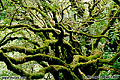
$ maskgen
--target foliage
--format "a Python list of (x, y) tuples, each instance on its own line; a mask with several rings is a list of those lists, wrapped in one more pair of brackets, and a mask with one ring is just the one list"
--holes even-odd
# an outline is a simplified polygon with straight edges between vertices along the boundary
[(120, 64), (119, 66), (120, 58), (120, 23), (119, 25), (120, 19), (120, 5), (118, 0), (0, 0), (1, 5), (0, 10), (0, 68), (0, 76), (25, 76), (28, 80), (36, 79), (40, 79), (63, 80), (78, 80), (82, 79), (83, 80), (92, 79), (96, 77), (98, 80), (103, 80), (105, 76), (107, 80), (108, 79), (113, 76), (115, 80), (120, 79)]

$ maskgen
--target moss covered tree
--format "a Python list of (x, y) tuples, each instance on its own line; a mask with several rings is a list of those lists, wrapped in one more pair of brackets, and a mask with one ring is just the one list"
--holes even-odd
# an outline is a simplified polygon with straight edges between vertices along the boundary
[[(118, 0), (88, 0), (90, 1), (80, 0), (0, 0), (1, 5), (0, 16), (0, 55), (0, 61), (4, 62), (9, 70), (21, 76), (25, 76), (29, 79), (40, 79), (44, 78), (46, 73), (50, 73), (53, 77), (56, 80), (89, 80), (88, 75), (93, 76), (101, 76), (102, 71), (112, 71), (111, 75), (120, 74), (120, 65), (116, 65), (119, 66), (115, 68), (115, 64), (119, 64), (120, 58), (120, 39), (119, 41), (120, 33), (120, 26), (119, 22), (120, 18), (119, 16), (120, 10), (120, 5)], [(39, 65), (39, 67), (35, 68), (35, 65), (28, 67), (29, 70), (20, 66), (25, 65), (35, 64)], [(37, 72), (35, 69), (38, 69)]]

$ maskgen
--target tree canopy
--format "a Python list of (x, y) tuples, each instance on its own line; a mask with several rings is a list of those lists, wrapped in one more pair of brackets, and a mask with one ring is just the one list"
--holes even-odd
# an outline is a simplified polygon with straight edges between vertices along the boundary
[(29, 80), (36, 79), (46, 79), (46, 73), (48, 77), (49, 75), (49, 79), (60, 80), (86, 80), (91, 79), (96, 77), (103, 79), (102, 77), (106, 76), (109, 78), (111, 78), (107, 76), (112, 76), (116, 79), (120, 78), (120, 63), (119, 65), (120, 59), (120, 23), (119, 25), (120, 19), (120, 0), (0, 0), (0, 58), (0, 62), (0, 66), (2, 66), (4, 62), (7, 69), (11, 71), (17, 75), (24, 76)]

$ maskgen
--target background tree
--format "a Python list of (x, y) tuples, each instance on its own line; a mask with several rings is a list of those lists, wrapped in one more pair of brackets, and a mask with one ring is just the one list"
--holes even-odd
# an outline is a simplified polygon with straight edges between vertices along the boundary
[[(89, 79), (87, 75), (94, 76), (115, 76), (114, 78), (118, 79), (120, 72), (120, 64), (119, 66), (120, 56), (120, 42), (119, 38), (120, 36), (119, 13), (120, 5), (118, 0), (79, 0), (0, 0), (1, 5), (0, 16), (0, 54), (1, 68), (3, 64), (8, 67), (6, 68), (14, 73), (10, 75), (17, 75), (24, 76), (28, 79), (46, 79), (46, 73), (47, 75), (47, 79), (64, 80), (72, 80)], [(3, 74), (4, 70), (0, 69), (2, 70), (1, 75), (6, 76)]]

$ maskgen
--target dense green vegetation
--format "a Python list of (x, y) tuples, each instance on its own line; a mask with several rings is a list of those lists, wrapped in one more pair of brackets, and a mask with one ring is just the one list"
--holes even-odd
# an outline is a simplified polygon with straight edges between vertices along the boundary
[(2, 80), (4, 76), (24, 76), (28, 80), (36, 79), (49, 80), (86, 80), (95, 78), (101, 80), (111, 80), (109, 79), (119, 80), (120, 78), (120, 20), (120, 0), (0, 0), (0, 79)]

